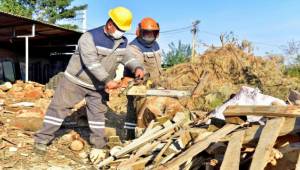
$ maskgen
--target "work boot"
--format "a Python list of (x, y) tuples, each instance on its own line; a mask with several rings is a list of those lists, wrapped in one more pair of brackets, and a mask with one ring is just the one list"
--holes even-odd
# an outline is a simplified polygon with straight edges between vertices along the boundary
[(47, 150), (47, 145), (45, 144), (38, 143), (34, 143), (33, 150), (34, 148), (34, 152), (40, 155), (45, 155)]

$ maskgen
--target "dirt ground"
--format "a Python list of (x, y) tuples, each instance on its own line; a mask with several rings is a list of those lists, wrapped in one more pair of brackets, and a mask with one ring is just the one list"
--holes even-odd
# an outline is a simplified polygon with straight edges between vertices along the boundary
[[(37, 169), (46, 170), (58, 170), (62, 169), (66, 170), (70, 169), (94, 169), (87, 158), (87, 154), (89, 153), (90, 146), (88, 142), (89, 135), (90, 131), (87, 125), (87, 122), (85, 118), (81, 118), (80, 127), (77, 125), (71, 125), (67, 122), (63, 124), (63, 125), (57, 134), (56, 133), (57, 137), (49, 147), (47, 154), (43, 156), (34, 153), (33, 148), (33, 142), (34, 144), (33, 136), (34, 132), (25, 130), (11, 126), (11, 122), (15, 119), (16, 115), (2, 111), (0, 113), (0, 135), (0, 169), (15, 169), (19, 170), (24, 169), (33, 170)], [(78, 132), (85, 142), (85, 146), (83, 150), (78, 152), (76, 151), (72, 151), (69, 147), (70, 143), (64, 141), (61, 136), (73, 130)], [(108, 113), (106, 124), (110, 127), (117, 127), (117, 131), (118, 135), (122, 136), (122, 127), (123, 123), (121, 122), (124, 118), (124, 116), (117, 115), (112, 113)]]

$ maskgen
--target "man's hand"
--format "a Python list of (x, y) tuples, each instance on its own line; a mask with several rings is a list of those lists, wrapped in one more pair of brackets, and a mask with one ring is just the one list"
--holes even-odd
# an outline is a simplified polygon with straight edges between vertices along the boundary
[(110, 81), (106, 83), (105, 88), (105, 90), (108, 94), (111, 90), (116, 89), (121, 86), (120, 85), (118, 82), (114, 81)]
[(135, 71), (135, 78), (143, 79), (144, 77), (144, 73), (143, 69), (139, 68), (138, 67)]

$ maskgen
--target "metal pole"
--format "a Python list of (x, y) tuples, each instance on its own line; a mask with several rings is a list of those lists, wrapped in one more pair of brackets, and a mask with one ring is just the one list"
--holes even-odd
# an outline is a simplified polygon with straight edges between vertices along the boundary
[(25, 45), (26, 52), (25, 57), (25, 80), (27, 83), (29, 79), (28, 76), (29, 78), (28, 72), (29, 74), (29, 38), (27, 35), (25, 38), (26, 43), (25, 41)]
[[(35, 24), (33, 24), (32, 27), (32, 31), (31, 35), (25, 35), (15, 36), (18, 38), (25, 38), (25, 82), (28, 82), (29, 80), (29, 38), (35, 37)], [(14, 29), (14, 35), (16, 34)]]

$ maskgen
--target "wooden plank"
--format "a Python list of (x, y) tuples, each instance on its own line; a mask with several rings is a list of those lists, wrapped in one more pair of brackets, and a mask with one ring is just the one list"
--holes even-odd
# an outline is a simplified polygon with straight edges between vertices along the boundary
[[(283, 136), (288, 134), (292, 134), (299, 133), (300, 131), (300, 127), (299, 120), (297, 123), (296, 118), (285, 118), (285, 120), (284, 124), (281, 129), (280, 132), (279, 136)], [(256, 125), (252, 125), (252, 126), (246, 129), (245, 131), (245, 135), (244, 139), (243, 144), (246, 144), (250, 142), (256, 142), (259, 138), (261, 134), (263, 127), (264, 126)], [(230, 139), (231, 135), (228, 135), (229, 138), (227, 139)]]
[(144, 170), (147, 163), (152, 159), (153, 155), (151, 155), (147, 157), (137, 161), (131, 165), (131, 167), (123, 169), (122, 167), (120, 170)]
[(173, 140), (168, 140), (168, 141), (157, 155), (154, 160), (153, 163), (154, 161), (154, 167), (157, 167), (159, 164), (161, 160), (163, 155), (170, 145), (171, 145), (172, 141)]
[(283, 126), (285, 119), (286, 118), (281, 117), (279, 118), (277, 118), (268, 120), (265, 126), (262, 131), (259, 141), (254, 153), (252, 161), (250, 166), (250, 170), (263, 170), (267, 164), (270, 156), (271, 151), (276, 141), (277, 137), (278, 137), (282, 126)]
[(296, 166), (295, 170), (300, 170), (300, 154), (299, 154)]
[(135, 155), (131, 156), (127, 161), (123, 161), (118, 167), (118, 169), (120, 169), (132, 166), (140, 157), (146, 154), (151, 151), (154, 147), (155, 147), (160, 143), (157, 141), (152, 142), (154, 143), (148, 143), (143, 146), (137, 151)]
[(136, 86), (133, 86), (127, 91), (126, 95), (131, 96), (154, 96), (171, 97), (182, 97), (191, 96), (191, 92), (189, 91), (172, 90), (162, 89), (138, 89), (140, 88)]
[(101, 162), (100, 161), (99, 167), (102, 167), (107, 165), (111, 162), (116, 158), (118, 158), (136, 149), (153, 140), (160, 137), (161, 136), (167, 133), (177, 127), (183, 122), (181, 121), (179, 121), (161, 130), (157, 131), (157, 132), (152, 134), (152, 133), (147, 136), (143, 136), (137, 139), (136, 139), (114, 155), (111, 156)]
[(287, 106), (246, 106), (241, 105), (237, 106), (229, 106), (224, 112), (224, 116), (234, 116), (253, 115), (257, 116), (274, 117), (300, 117), (300, 106), (291, 106), (293, 105)]
[(242, 146), (242, 142), (244, 137), (245, 131), (243, 130), (233, 133), (226, 150), (224, 158), (222, 164), (220, 168), (222, 170), (239, 170), (240, 159), (240, 155)]
[(209, 136), (205, 139), (196, 143), (189, 148), (185, 151), (180, 154), (170, 161), (165, 164), (158, 167), (157, 169), (162, 169), (160, 170), (167, 169), (177, 169), (183, 164), (187, 161), (191, 159), (196, 155), (206, 149), (212, 142), (216, 142), (225, 136), (239, 127), (241, 127), (239, 125), (227, 124), (222, 128), (211, 135)]

